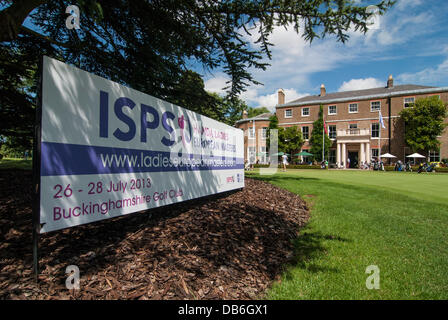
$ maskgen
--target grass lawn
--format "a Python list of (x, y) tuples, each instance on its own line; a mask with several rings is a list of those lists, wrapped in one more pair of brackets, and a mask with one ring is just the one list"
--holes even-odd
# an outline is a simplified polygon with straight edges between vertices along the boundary
[(19, 158), (3, 158), (0, 162), (0, 170), (20, 169), (23, 170), (31, 170), (32, 168), (32, 159), (26, 160)]
[[(275, 283), (267, 295), (267, 299), (448, 299), (448, 174), (423, 174), (398, 172), (290, 170), (286, 173), (280, 172), (272, 176), (262, 176), (255, 172), (247, 175), (263, 179), (300, 195), (309, 203), (312, 209), (310, 223), (301, 231), (296, 243), (296, 261), (286, 269), (280, 282)], [(368, 265), (377, 265), (380, 271), (380, 289), (367, 289), (366, 280), (369, 275), (365, 272)]]

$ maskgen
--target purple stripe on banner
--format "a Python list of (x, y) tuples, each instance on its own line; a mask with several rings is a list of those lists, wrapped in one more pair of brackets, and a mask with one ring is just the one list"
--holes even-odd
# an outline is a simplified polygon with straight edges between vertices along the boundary
[(244, 159), (233, 157), (209, 156), (188, 154), (170, 159), (171, 153), (169, 152), (142, 150), (81, 145), (46, 142), (42, 142), (41, 149), (41, 176), (47, 176), (93, 174), (107, 174), (141, 172), (193, 171), (196, 170), (219, 170), (240, 169), (244, 169)]

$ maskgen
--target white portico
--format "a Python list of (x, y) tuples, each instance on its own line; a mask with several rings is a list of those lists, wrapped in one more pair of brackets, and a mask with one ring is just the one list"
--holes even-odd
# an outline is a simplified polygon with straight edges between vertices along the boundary
[(347, 165), (347, 160), (350, 152), (354, 153), (358, 151), (358, 162), (370, 162), (370, 129), (347, 129), (345, 130), (337, 130), (337, 141), (336, 160), (339, 165), (343, 164), (345, 169)]

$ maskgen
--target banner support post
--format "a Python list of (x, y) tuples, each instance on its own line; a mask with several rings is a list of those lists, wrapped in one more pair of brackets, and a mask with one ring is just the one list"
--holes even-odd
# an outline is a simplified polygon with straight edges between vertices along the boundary
[(39, 268), (39, 256), (38, 252), (39, 246), (40, 220), (40, 177), (41, 155), (41, 133), (42, 111), (42, 86), (43, 64), (43, 56), (40, 58), (39, 69), (38, 90), (36, 112), (32, 159), (33, 163), (33, 213), (32, 217), (33, 259), (33, 269), (35, 277), (35, 281), (38, 282)]

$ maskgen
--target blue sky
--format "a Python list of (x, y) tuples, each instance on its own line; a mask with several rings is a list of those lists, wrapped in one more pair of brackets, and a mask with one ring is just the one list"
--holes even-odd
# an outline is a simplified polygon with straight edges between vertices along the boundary
[[(389, 74), (393, 75), (395, 84), (415, 84), (435, 86), (448, 86), (448, 0), (397, 0), (395, 6), (384, 15), (380, 17), (378, 29), (369, 30), (366, 35), (356, 32), (350, 32), (350, 39), (345, 45), (336, 41), (334, 37), (327, 37), (323, 40), (315, 40), (311, 45), (307, 43), (292, 30), (286, 30), (282, 27), (276, 28), (270, 40), (274, 44), (273, 57), (267, 70), (254, 72), (256, 80), (262, 82), (265, 86), (252, 86), (240, 97), (253, 107), (265, 106), (272, 110), (277, 102), (277, 89), (281, 88), (285, 89), (287, 102), (305, 95), (314, 95), (319, 93), (321, 83), (325, 85), (327, 92), (354, 90), (385, 86)], [(221, 93), (227, 79), (225, 74), (219, 71), (204, 75), (206, 90)], [(379, 1), (356, 0), (364, 5), (374, 4)]]

